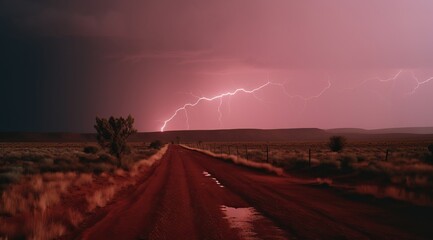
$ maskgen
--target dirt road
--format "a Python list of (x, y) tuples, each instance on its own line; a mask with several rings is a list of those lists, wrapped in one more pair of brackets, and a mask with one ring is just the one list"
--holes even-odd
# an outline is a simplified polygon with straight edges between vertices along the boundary
[(431, 210), (398, 203), (387, 203), (370, 199), (361, 199), (329, 189), (303, 184), (289, 177), (273, 176), (239, 166), (178, 146), (172, 145), (150, 177), (106, 208), (97, 221), (87, 224), (75, 238), (82, 239), (430, 239), (433, 235)]

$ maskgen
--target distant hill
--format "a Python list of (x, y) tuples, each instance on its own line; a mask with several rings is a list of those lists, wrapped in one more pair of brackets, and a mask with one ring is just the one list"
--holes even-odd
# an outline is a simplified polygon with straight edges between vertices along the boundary
[(146, 133), (139, 133), (131, 137), (131, 140), (149, 140), (160, 139), (164, 141), (175, 141), (177, 136), (181, 141), (185, 141), (189, 142), (193, 141), (231, 142), (251, 142), (258, 141), (262, 142), (269, 141), (319, 141), (330, 136), (325, 130), (312, 128), (303, 128), (301, 129), (274, 129), (270, 130), (252, 129), (213, 130), (204, 130), (182, 131), (174, 131)]
[[(402, 140), (411, 140), (420, 139), (433, 141), (433, 128), (404, 128), (382, 129), (370, 130), (351, 128), (330, 129), (326, 130), (314, 128), (300, 128), (298, 129), (271, 129), (267, 130), (257, 129), (240, 129), (218, 130), (202, 130), (180, 131), (154, 132), (143, 132), (135, 134), (130, 137), (130, 141), (137, 142), (149, 142), (157, 139), (166, 142), (176, 141), (177, 137), (182, 142), (195, 142), (199, 141), (208, 142), (265, 142), (278, 141), (282, 142), (293, 141), (326, 141), (331, 135), (341, 135), (346, 137), (350, 140), (361, 140), (365, 141), (382, 140), (391, 140), (395, 139)], [(0, 133), (0, 142), (94, 142), (96, 138), (94, 133), (19, 133), (7, 132), (5, 133)]]
[(326, 130), (327, 132), (337, 134), (352, 134), (356, 133), (361, 134), (410, 134), (433, 134), (433, 127), (412, 127), (408, 128), (395, 128), (375, 129), (369, 130), (357, 128), (342, 128), (330, 129)]

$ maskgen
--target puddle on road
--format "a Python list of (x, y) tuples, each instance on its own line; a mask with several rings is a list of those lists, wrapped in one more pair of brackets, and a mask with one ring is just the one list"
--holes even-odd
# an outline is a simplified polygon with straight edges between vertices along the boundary
[(228, 220), (230, 227), (238, 230), (240, 239), (256, 240), (263, 239), (287, 239), (284, 232), (280, 229), (274, 226), (272, 222), (268, 219), (263, 216), (259, 213), (253, 207), (239, 208), (235, 208), (222, 205), (220, 210), (224, 213), (225, 217)]
[[(216, 178), (212, 177), (212, 180), (216, 181), (215, 182), (219, 187), (224, 188), (224, 187)], [(203, 175), (207, 177), (211, 177), (211, 174), (206, 171), (201, 172), (203, 173)]]
[[(281, 239), (287, 239), (285, 232), (280, 229), (273, 224), (273, 222), (266, 218), (256, 211), (256, 209), (252, 207), (242, 208), (235, 208), (222, 205), (220, 208), (229, 224), (231, 228), (236, 229), (239, 233), (239, 238), (247, 240), (272, 239), (280, 240)], [(206, 177), (211, 178), (216, 184), (222, 188), (224, 187), (217, 178), (213, 177), (209, 172), (203, 170), (202, 174)]]

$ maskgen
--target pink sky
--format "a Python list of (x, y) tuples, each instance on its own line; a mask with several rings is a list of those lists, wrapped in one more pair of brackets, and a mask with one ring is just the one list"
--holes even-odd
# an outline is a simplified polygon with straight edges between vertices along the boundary
[[(89, 4), (85, 1), (71, 1), (67, 3), (26, 1), (21, 0), (2, 2), (3, 15), (16, 20), (14, 26), (33, 36), (92, 39), (93, 43), (76, 51), (92, 49), (90, 58), (86, 55), (75, 60), (66, 55), (58, 56), (77, 70), (81, 64), (92, 68), (73, 80), (92, 85), (98, 92), (87, 95), (78, 91), (64, 102), (74, 107), (75, 96), (82, 94), (89, 100), (82, 112), (76, 108), (76, 121), (82, 126), (92, 126), (95, 114), (103, 116), (133, 114), (139, 131), (158, 131), (166, 120), (181, 106), (196, 101), (197, 97), (211, 97), (240, 88), (253, 89), (269, 81), (280, 84), (263, 88), (254, 95), (241, 93), (235, 96), (224, 97), (223, 101), (203, 102), (196, 106), (187, 108), (189, 123), (184, 112), (180, 112), (166, 125), (166, 130), (235, 128), (290, 128), (307, 127), (330, 128), (346, 127), (373, 128), (433, 126), (433, 81), (427, 81), (433, 74), (433, 1), (414, 0), (345, 1), (341, 0), (319, 1), (260, 0), (210, 1), (95, 1)], [(48, 76), (60, 78), (73, 70), (68, 66), (62, 74), (53, 59), (54, 69)], [(48, 97), (59, 89), (50, 87)], [(88, 127), (76, 127), (85, 131)], [(86, 76), (91, 80), (81, 80)]]

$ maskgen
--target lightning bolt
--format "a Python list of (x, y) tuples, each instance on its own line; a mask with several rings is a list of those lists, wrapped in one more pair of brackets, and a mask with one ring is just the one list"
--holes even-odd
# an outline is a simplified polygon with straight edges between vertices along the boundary
[[(229, 92), (224, 93), (211, 97), (200, 97), (196, 96), (197, 100), (191, 103), (187, 103), (175, 110), (173, 114), (167, 119), (163, 123), (160, 129), (163, 133), (167, 126), (179, 113), (179, 112), (184, 111), (186, 118), (188, 128), (189, 130), (189, 126), (188, 109), (196, 106), (204, 101), (211, 102), (216, 100), (220, 101), (217, 109), (218, 113), (218, 118), (221, 128), (222, 124), (222, 114), (221, 110), (223, 102), (223, 97), (229, 97), (230, 102), (230, 97), (238, 94), (243, 93), (250, 94), (258, 100), (264, 101), (258, 97), (255, 93), (265, 88), (271, 86), (276, 86), (280, 87), (285, 95), (291, 99), (299, 99), (304, 101), (304, 108), (308, 101), (319, 98), (332, 87), (331, 81), (328, 79), (327, 84), (319, 93), (308, 97), (297, 94), (291, 94), (287, 91), (286, 86), (287, 82), (281, 83), (275, 83), (268, 80), (266, 83), (259, 86), (253, 89), (249, 90), (243, 88), (239, 88)], [(347, 90), (354, 90), (365, 84), (370, 81), (376, 81), (385, 83), (393, 81), (393, 85), (397, 79), (398, 80), (402, 73), (408, 70), (399, 69), (395, 74), (388, 78), (383, 78), (377, 77), (371, 78), (364, 80), (352, 88), (346, 89)], [(428, 78), (424, 80), (419, 80), (413, 71), (411, 71), (413, 80), (415, 79), (416, 85), (408, 94), (409, 96), (413, 94), (423, 85), (433, 81), (433, 77)]]
[(321, 97), (332, 85), (330, 80), (327, 81), (327, 86), (318, 93), (318, 94), (307, 97), (300, 95), (295, 95), (288, 93), (285, 85), (287, 84), (283, 83), (284, 84), (277, 83), (273, 83), (271, 84), (279, 86), (281, 87), (284, 94), (288, 97), (292, 99), (297, 98), (304, 101), (305, 102), (312, 100), (312, 99)]
[(354, 90), (364, 85), (368, 82), (372, 81), (383, 82), (388, 82), (392, 81), (395, 82), (399, 76), (400, 76), (403, 71), (401, 68), (396, 74), (389, 78), (384, 79), (382, 78), (377, 77), (366, 79), (362, 81), (355, 86), (351, 88), (345, 88), (345, 90)]
[(373, 78), (373, 80), (377, 80), (381, 82), (387, 82), (396, 80), (400, 75), (403, 71), (401, 68), (393, 77), (387, 79), (383, 79), (376, 77), (377, 78)]
[(301, 113), (303, 114), (307, 105), (307, 102), (313, 99), (320, 98), (327, 90), (331, 88), (332, 85), (330, 80), (327, 81), (327, 86), (322, 89), (318, 94), (306, 97), (298, 94), (294, 95), (289, 93), (286, 88), (285, 83), (283, 84), (275, 84), (279, 86), (280, 86), (284, 94), (292, 100), (297, 98), (303, 101), (304, 102), (303, 105)]
[(220, 128), (222, 127), (222, 116), (221, 107), (223, 102), (223, 98), (220, 98), (220, 103), (218, 107), (218, 109), (219, 117), (218, 117)]
[[(351, 88), (352, 90), (361, 86), (370, 81), (374, 81), (373, 80), (380, 82), (388, 82), (393, 81), (395, 82), (400, 76), (403, 72), (409, 72), (409, 70), (406, 70), (400, 69), (396, 74), (389, 78), (385, 79), (384, 79), (377, 77), (369, 79), (367, 79), (363, 81), (353, 88)], [(433, 77), (430, 77), (422, 81), (417, 77), (413, 71), (410, 71), (411, 74), (413, 79), (416, 82), (416, 86), (409, 92), (406, 94), (410, 95), (414, 94), (419, 88), (421, 86), (430, 82), (431, 81), (433, 81)]]
[(409, 92), (408, 95), (410, 95), (414, 94), (419, 87), (433, 80), (433, 77), (427, 78), (426, 80), (422, 81), (419, 80), (416, 76), (412, 70), (411, 72), (412, 76), (415, 81), (416, 81), (416, 86), (412, 89), (413, 90)]
[(187, 103), (185, 104), (181, 107), (175, 110), (175, 112), (166, 120), (164, 122), (160, 130), (163, 133), (168, 123), (174, 119), (178, 114), (179, 112), (184, 111), (186, 112), (188, 107), (193, 107), (197, 106), (200, 102), (205, 101), (211, 102), (218, 99), (221, 99), (227, 96), (233, 96), (239, 93), (243, 93), (252, 94), (266, 87), (271, 85), (272, 83), (268, 81), (268, 82), (258, 87), (251, 90), (248, 90), (244, 88), (239, 88), (231, 92), (228, 92), (224, 93), (211, 97), (200, 97), (193, 103)]
[(190, 129), (189, 122), (189, 118), (188, 113), (185, 109), (184, 113), (185, 113), (187, 127), (188, 131)]

